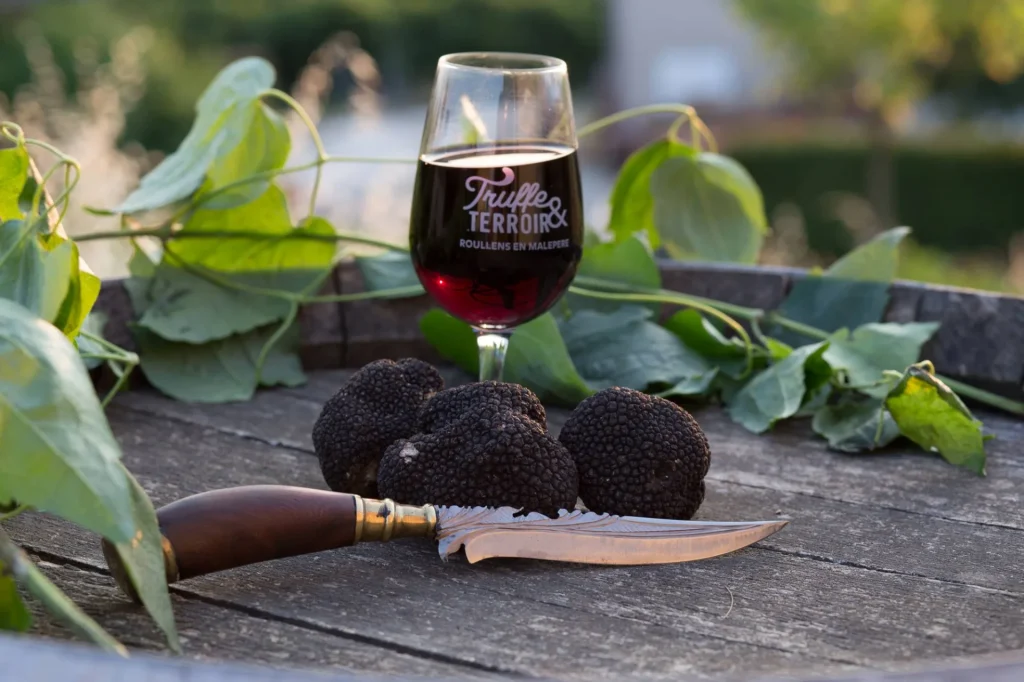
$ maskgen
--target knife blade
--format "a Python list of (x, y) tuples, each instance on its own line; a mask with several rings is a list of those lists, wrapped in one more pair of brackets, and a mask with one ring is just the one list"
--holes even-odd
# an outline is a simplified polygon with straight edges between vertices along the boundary
[[(471, 564), (488, 558), (505, 557), (609, 565), (639, 565), (687, 562), (718, 556), (746, 547), (784, 528), (788, 520), (723, 522), (655, 519), (564, 510), (555, 518), (506, 507), (411, 506), (349, 494), (288, 486), (262, 485), (223, 489), (192, 495), (156, 511), (168, 583), (270, 560), (340, 548), (360, 543), (415, 537), (435, 539), (442, 560), (462, 551)], [(139, 600), (116, 548), (104, 539), (102, 546), (107, 563), (120, 588), (135, 600)]]

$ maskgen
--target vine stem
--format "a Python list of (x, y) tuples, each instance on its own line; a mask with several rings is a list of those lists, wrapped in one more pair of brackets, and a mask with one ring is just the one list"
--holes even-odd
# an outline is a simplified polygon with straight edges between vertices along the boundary
[(0, 514), (0, 523), (10, 520), (23, 513), (29, 509), (29, 505), (19, 505), (9, 512)]
[(30, 594), (44, 604), (46, 609), (62, 620), (78, 634), (106, 650), (128, 658), (128, 653), (124, 646), (111, 636), (97, 623), (85, 613), (42, 573), (26, 554), (11, 539), (4, 530), (0, 528), (0, 559), (13, 576)]
[(693, 106), (682, 104), (655, 104), (637, 107), (618, 112), (587, 124), (577, 131), (577, 138), (583, 138), (613, 125), (630, 119), (642, 116), (665, 113), (672, 113), (688, 117), (697, 114)]
[(669, 302), (687, 306), (703, 312), (717, 318), (734, 330), (743, 342), (746, 355), (746, 365), (743, 373), (739, 378), (744, 378), (750, 375), (753, 370), (754, 356), (754, 346), (748, 333), (736, 320), (707, 303), (682, 294), (673, 294), (669, 296), (657, 294), (637, 294), (609, 293), (592, 290), (576, 286), (570, 286), (568, 292), (587, 297), (609, 300), (640, 302)]
[(311, 192), (308, 212), (309, 216), (315, 215), (316, 202), (322, 178), (323, 166), (328, 156), (322, 139), (315, 123), (301, 104), (288, 94), (278, 89), (271, 89), (264, 92), (264, 96), (272, 97), (280, 100), (289, 106), (298, 116), (310, 133), (317, 151), (316, 170), (314, 184)]
[(338, 232), (332, 235), (324, 235), (298, 231), (284, 235), (248, 230), (206, 230), (193, 232), (180, 230), (174, 231), (169, 224), (160, 227), (139, 229), (97, 232), (76, 237), (75, 242), (82, 242), (107, 239), (148, 237), (175, 241), (189, 239), (238, 239), (269, 240), (292, 239), (301, 241), (348, 242), (362, 244), (399, 252), (408, 252), (408, 247), (387, 242), (354, 233)]
[[(574, 281), (578, 283), (595, 287), (624, 291), (626, 296), (638, 292), (645, 295), (644, 300), (679, 304), (694, 307), (693, 303), (698, 303), (752, 323), (763, 321), (773, 323), (790, 330), (818, 340), (829, 340), (832, 335), (828, 332), (788, 318), (776, 312), (768, 312), (761, 309), (739, 306), (705, 298), (685, 295), (662, 289), (641, 288), (591, 277), (577, 276)], [(1024, 403), (1001, 396), (942, 375), (936, 374), (937, 378), (957, 393), (984, 404), (1018, 415), (1024, 415)], [(591, 293), (572, 286), (569, 290), (584, 295)], [(604, 298), (619, 298), (605, 294)], [(640, 300), (632, 297), (620, 300)]]

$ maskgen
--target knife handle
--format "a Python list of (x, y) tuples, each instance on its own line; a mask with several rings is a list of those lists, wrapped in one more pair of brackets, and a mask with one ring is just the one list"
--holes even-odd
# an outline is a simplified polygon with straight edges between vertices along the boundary
[[(168, 584), (194, 577), (271, 560), (350, 546), (359, 542), (384, 541), (401, 537), (433, 537), (437, 518), (433, 506), (416, 507), (396, 504), (390, 500), (373, 500), (350, 494), (287, 486), (259, 485), (216, 490), (187, 497), (161, 508), (157, 512)], [(115, 546), (104, 539), (102, 545), (107, 564), (121, 589), (138, 602), (138, 597)]]

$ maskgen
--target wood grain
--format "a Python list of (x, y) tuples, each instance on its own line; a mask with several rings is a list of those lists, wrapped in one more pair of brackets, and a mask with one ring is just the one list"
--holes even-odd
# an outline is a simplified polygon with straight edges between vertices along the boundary
[[(480, 679), (497, 677), (492, 674), (434, 661), (276, 620), (259, 617), (176, 593), (171, 596), (185, 658), (219, 664), (206, 670), (214, 675), (229, 660), (253, 666), (263, 664), (262, 669), (250, 668), (247, 672), (278, 679), (286, 671), (307, 670), (320, 672), (431, 676), (456, 679)], [(143, 680), (139, 669), (152, 676), (165, 669), (184, 668), (166, 654), (163, 641), (146, 614), (126, 601), (110, 577), (104, 574), (33, 557), (47, 576), (117, 639), (133, 650), (133, 660), (140, 650), (161, 654), (160, 658), (148, 659), (149, 668), (139, 668), (134, 675), (125, 667), (118, 672), (123, 678), (108, 676), (82, 665), (61, 680)], [(4, 680), (40, 680), (42, 662), (20, 650), (13, 659), (0, 653), (0, 676)], [(51, 638), (72, 639), (73, 635), (35, 602), (26, 600), (34, 621), (31, 633)], [(20, 675), (9, 667), (20, 660), (33, 668)], [(96, 651), (71, 649), (67, 652), (86, 659)], [(17, 640), (19, 646), (33, 648), (33, 643), (22, 638)], [(5, 638), (0, 637), (0, 652), (4, 649)]]
[[(1022, 531), (988, 526), (978, 544), (956, 549), (964, 557), (988, 540), (1006, 547), (1006, 554), (973, 557), (961, 574), (955, 562), (934, 561), (965, 529), (943, 518), (716, 480), (703, 513), (720, 518), (763, 516), (781, 508), (809, 528), (797, 534), (795, 523), (772, 539), (780, 544), (746, 550), (718, 560), (663, 567), (601, 568), (522, 561), (493, 561), (472, 567), (460, 561), (440, 562), (431, 543), (412, 541), (362, 547), (269, 563), (180, 584), (179, 593), (230, 605), (264, 617), (326, 629), (341, 636), (360, 636), (450, 662), (528, 674), (593, 679), (639, 674), (668, 678), (684, 673), (763, 673), (812, 669), (830, 672), (851, 665), (890, 667), (921, 658), (941, 658), (1024, 648), (1020, 594), (999, 573), (1013, 558)], [(314, 458), (304, 451), (274, 447), (255, 439), (121, 409), (110, 415), (130, 466), (159, 505), (200, 490), (259, 481), (323, 487)], [(101, 568), (95, 543), (54, 520), (34, 514), (11, 523), (13, 535), (30, 546)], [(316, 409), (316, 402), (282, 395), (279, 422)], [(712, 467), (746, 458), (718, 445)], [(779, 457), (829, 458), (835, 455), (822, 451), (809, 455), (784, 451)], [(884, 459), (874, 462), (877, 478), (886, 476), (892, 464)], [(900, 564), (902, 555), (918, 553), (909, 569)], [(763, 447), (774, 447), (775, 435), (759, 439)], [(908, 526), (916, 521), (927, 522), (912, 533)], [(838, 535), (849, 526), (849, 544)]]

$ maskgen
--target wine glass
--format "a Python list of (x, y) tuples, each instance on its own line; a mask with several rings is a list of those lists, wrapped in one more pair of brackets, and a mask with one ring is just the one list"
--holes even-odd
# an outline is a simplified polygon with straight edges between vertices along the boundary
[(412, 207), (410, 241), (413, 265), (426, 291), (444, 310), (470, 324), (478, 335), (480, 380), (501, 380), (508, 341), (514, 328), (548, 311), (571, 284), (581, 257), (584, 226), (573, 109), (566, 64), (557, 58), (527, 54), (482, 52), (445, 55), (439, 60), (423, 134)]

